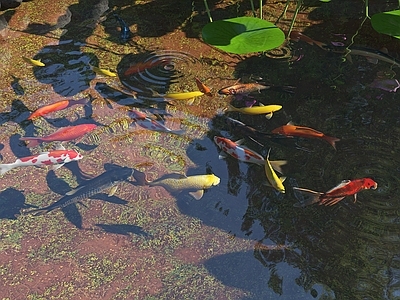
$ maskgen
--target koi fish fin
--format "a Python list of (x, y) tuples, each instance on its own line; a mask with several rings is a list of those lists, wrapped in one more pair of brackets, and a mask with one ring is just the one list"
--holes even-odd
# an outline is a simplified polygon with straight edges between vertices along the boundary
[(316, 203), (320, 201), (320, 197), (323, 193), (307, 189), (295, 187), (292, 188), (295, 190), (300, 191), (300, 192), (304, 197), (304, 201), (301, 203), (297, 203), (292, 206), (296, 207), (303, 207)]
[(244, 143), (245, 139), (241, 139), (235, 142), (236, 145), (240, 145)]
[(326, 135), (322, 138), (326, 141), (336, 150), (336, 145), (335, 143), (341, 140), (339, 138), (327, 136)]
[(65, 194), (66, 195), (70, 196), (71, 195), (75, 194), (76, 192), (82, 188), (84, 187), (82, 186), (80, 187), (76, 187), (78, 188), (73, 189)]
[(357, 199), (357, 193), (355, 193), (354, 196), (354, 203), (356, 203)]
[(331, 206), (338, 203), (340, 201), (344, 198), (346, 197), (339, 197), (337, 198), (328, 198), (323, 200), (319, 203), (320, 205)]
[(0, 175), (2, 175), (9, 171), (10, 170), (14, 168), (13, 164), (0, 164)]
[(378, 64), (378, 59), (376, 58), (371, 57), (367, 56), (366, 57), (367, 61), (370, 63), (374, 64)]
[(60, 168), (65, 164), (63, 163), (61, 164), (57, 164), (53, 165), (52, 170), (54, 171)]
[(188, 105), (192, 105), (194, 103), (195, 97), (188, 99), (187, 103)]
[(228, 156), (224, 153), (226, 152), (221, 152), (218, 157), (220, 159), (224, 159)]
[(35, 209), (27, 211), (24, 211), (23, 214), (33, 214), (34, 216), (38, 216), (43, 215), (49, 212), (51, 210), (44, 208), (38, 208), (40, 209)]
[(267, 118), (268, 120), (272, 118), (273, 114), (272, 112), (267, 114), (266, 113), (265, 118)]
[(287, 161), (285, 160), (278, 160), (274, 161), (269, 161), (273, 169), (281, 174), (283, 174), (282, 167), (283, 166), (287, 164)]
[(108, 197), (110, 197), (114, 195), (118, 188), (118, 185), (114, 185), (113, 188), (112, 186), (108, 195)]
[(193, 192), (189, 192), (189, 194), (197, 200), (199, 200), (203, 197), (204, 191), (205, 190), (200, 190)]

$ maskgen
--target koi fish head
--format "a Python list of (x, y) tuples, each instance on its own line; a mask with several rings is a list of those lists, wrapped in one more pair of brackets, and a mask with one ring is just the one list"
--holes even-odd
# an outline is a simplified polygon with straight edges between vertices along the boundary
[(221, 89), (218, 91), (218, 94), (225, 95), (232, 95), (236, 94), (236, 89), (230, 87), (226, 87)]
[(83, 155), (82, 155), (76, 151), (74, 150), (69, 150), (68, 153), (69, 158), (71, 161), (75, 161), (79, 160), (83, 158)]
[(210, 186), (209, 187), (218, 185), (220, 182), (220, 178), (213, 174), (208, 174), (210, 175), (206, 175), (206, 186)]
[(364, 189), (377, 189), (377, 185), (378, 186), (376, 182), (370, 178), (365, 178), (363, 184)]
[(271, 131), (271, 133), (278, 134), (283, 134), (285, 133), (283, 128), (282, 126), (277, 128), (276, 128)]
[(227, 152), (229, 149), (233, 149), (236, 148), (236, 144), (232, 141), (226, 138), (218, 136), (216, 136), (214, 137), (214, 141), (223, 151)]

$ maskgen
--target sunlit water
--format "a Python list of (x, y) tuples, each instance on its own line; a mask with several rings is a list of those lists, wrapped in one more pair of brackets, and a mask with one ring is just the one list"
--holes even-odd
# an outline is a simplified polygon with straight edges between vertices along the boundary
[[(336, 150), (322, 140), (298, 140), (299, 145), (310, 150), (306, 151), (274, 143), (262, 146), (246, 139), (245, 145), (265, 155), (270, 147), (272, 160), (287, 159), (285, 194), (280, 194), (264, 184), (266, 180), (263, 167), (240, 162), (231, 157), (224, 160), (217, 159), (219, 152), (213, 141), (215, 134), (237, 140), (244, 138), (230, 131), (220, 113), (231, 99), (203, 96), (192, 105), (183, 102), (168, 104), (162, 98), (163, 93), (195, 90), (196, 70), (208, 67), (199, 57), (194, 57), (190, 52), (170, 49), (138, 51), (126, 54), (116, 54), (118, 78), (95, 75), (90, 66), (105, 63), (100, 56), (113, 48), (84, 42), (85, 36), (75, 39), (72, 26), (59, 43), (45, 46), (32, 55), (47, 65), (17, 72), (9, 66), (10, 74), (16, 72), (20, 80), (2, 87), (1, 138), (1, 156), (5, 162), (50, 148), (46, 143), (30, 152), (18, 137), (49, 134), (58, 128), (83, 123), (96, 123), (100, 129), (75, 145), (68, 144), (84, 153), (84, 160), (57, 174), (28, 167), (9, 172), (0, 179), (0, 198), (4, 204), (0, 211), (2, 222), (10, 221), (27, 223), (36, 221), (19, 215), (19, 211), (41, 202), (43, 197), (51, 191), (58, 194), (46, 199), (46, 204), (56, 201), (74, 185), (84, 182), (82, 173), (101, 174), (107, 164), (133, 167), (145, 173), (150, 181), (172, 172), (191, 175), (213, 173), (222, 179), (220, 184), (207, 191), (199, 202), (186, 194), (170, 195), (159, 188), (130, 187), (113, 199), (99, 198), (119, 206), (114, 213), (116, 220), (124, 213), (124, 204), (169, 199), (182, 215), (229, 234), (233, 245), (237, 240), (252, 241), (252, 247), (213, 256), (202, 263), (209, 274), (224, 285), (242, 290), (243, 296), (228, 295), (233, 299), (374, 299), (400, 299), (400, 260), (398, 250), (400, 245), (399, 158), (400, 139), (398, 94), (369, 87), (378, 72), (391, 68), (387, 63), (370, 64), (362, 57), (355, 57), (352, 64), (342, 62), (339, 55), (331, 55), (307, 45), (292, 45), (305, 57), (294, 63), (275, 61), (263, 56), (254, 56), (240, 62), (235, 71), (236, 78), (253, 74), (266, 79), (279, 80), (276, 84), (289, 84), (298, 88), (294, 95), (265, 91), (253, 97), (266, 104), (281, 104), (284, 108), (269, 121), (262, 116), (244, 116), (234, 112), (228, 115), (266, 133), (290, 121), (296, 124), (314, 128), (341, 139)], [(298, 186), (324, 192), (346, 179), (352, 179), (371, 176), (378, 184), (378, 190), (361, 191), (356, 202), (350, 196), (331, 208), (315, 205), (303, 208), (293, 207), (302, 199), (291, 187)], [(65, 97), (79, 98), (90, 94), (95, 99), (92, 104), (31, 122), (26, 119), (35, 108)], [(131, 127), (127, 109), (140, 109), (151, 115), (162, 116), (169, 128), (186, 130), (184, 135), (153, 132), (137, 127)], [(80, 228), (87, 226), (84, 215), (75, 207), (62, 213), (51, 213), (45, 218), (66, 219), (69, 226)], [(139, 226), (129, 230), (142, 245), (141, 236), (152, 237)], [(115, 226), (110, 231), (99, 213), (94, 218), (105, 231), (115, 233)], [(154, 213), (150, 221), (156, 223), (158, 210), (147, 212), (145, 206), (140, 213)], [(179, 225), (171, 218), (168, 225), (179, 233)], [(142, 63), (141, 67), (125, 75), (129, 66)], [(101, 4), (92, 16), (97, 19), (102, 13)], [(219, 252), (203, 240), (208, 252)], [(129, 213), (141, 209), (130, 205)], [(2, 231), (1, 237), (8, 237), (11, 233)], [(23, 235), (37, 235), (26, 230)], [(271, 75), (268, 70), (274, 70), (278, 75)], [(9, 238), (3, 248), (8, 249)]]

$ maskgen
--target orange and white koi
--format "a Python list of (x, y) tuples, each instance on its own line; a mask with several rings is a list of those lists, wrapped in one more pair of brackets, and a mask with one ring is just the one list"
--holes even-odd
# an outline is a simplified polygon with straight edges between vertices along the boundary
[(363, 190), (368, 189), (377, 189), (377, 183), (370, 178), (363, 178), (359, 179), (349, 180), (344, 180), (339, 184), (325, 193), (302, 188), (294, 187), (292, 188), (299, 191), (309, 197), (302, 203), (293, 205), (297, 207), (303, 207), (314, 203), (318, 203), (321, 205), (331, 206), (337, 203), (347, 196), (354, 196), (354, 203), (357, 199), (357, 193)]
[(2, 175), (12, 169), (17, 167), (34, 166), (39, 166), (54, 165), (54, 170), (59, 168), (66, 163), (79, 160), (83, 158), (81, 154), (74, 150), (51, 150), (53, 151), (43, 152), (39, 154), (25, 157), (17, 159), (14, 163), (4, 164), (0, 164), (0, 174)]
[(268, 89), (271, 87), (269, 86), (263, 85), (256, 83), (249, 83), (235, 84), (239, 81), (237, 81), (234, 85), (225, 87), (219, 90), (217, 94), (226, 95), (230, 95), (247, 94), (258, 91), (259, 92), (264, 89)]
[(69, 141), (74, 140), (80, 138), (87, 133), (95, 129), (98, 126), (94, 124), (79, 124), (81, 125), (69, 126), (58, 129), (55, 133), (42, 137), (21, 137), (20, 140), (24, 141), (28, 141), (29, 144), (27, 146), (28, 148), (36, 146), (43, 142), (64, 141)]
[(74, 105), (81, 104), (85, 105), (88, 103), (89, 99), (83, 98), (82, 99), (76, 100), (61, 100), (49, 105), (43, 106), (34, 111), (28, 118), (28, 120), (31, 120), (45, 115), (49, 113), (65, 109)]
[(286, 136), (294, 136), (308, 138), (316, 138), (324, 140), (327, 142), (336, 150), (336, 145), (335, 143), (340, 140), (339, 138), (328, 136), (323, 133), (316, 130), (312, 128), (301, 126), (296, 126), (289, 123), (289, 124), (278, 127), (271, 131), (272, 133), (276, 134), (280, 134)]
[(202, 82), (197, 78), (195, 78), (196, 84), (199, 90), (205, 94), (210, 97), (213, 97), (213, 93), (212, 95), (210, 88), (208, 87)]
[(181, 134), (185, 132), (184, 130), (173, 130), (165, 126), (161, 123), (148, 117), (145, 113), (135, 110), (131, 110), (128, 112), (128, 116), (134, 120), (133, 125), (136, 123), (143, 128), (155, 131), (172, 133), (177, 135)]

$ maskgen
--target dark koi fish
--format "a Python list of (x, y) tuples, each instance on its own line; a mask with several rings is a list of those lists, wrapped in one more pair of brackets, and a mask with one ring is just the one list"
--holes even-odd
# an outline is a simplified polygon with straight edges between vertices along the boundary
[(354, 203), (357, 199), (357, 193), (363, 190), (368, 189), (377, 189), (377, 183), (370, 178), (360, 178), (362, 179), (348, 180), (344, 180), (338, 185), (328, 191), (324, 193), (302, 188), (294, 187), (292, 188), (299, 191), (308, 197), (304, 203), (298, 204), (293, 205), (297, 207), (303, 207), (314, 203), (318, 203), (321, 205), (331, 206), (337, 203), (341, 200), (347, 196), (354, 195)]
[(119, 23), (121, 28), (120, 37), (121, 42), (126, 43), (133, 35), (126, 23), (123, 19), (116, 14), (114, 14), (114, 16)]
[(36, 119), (35, 118), (43, 116), (49, 113), (65, 109), (78, 104), (86, 105), (88, 103), (89, 99), (83, 98), (82, 99), (76, 100), (64, 100), (58, 101), (52, 104), (40, 107), (29, 116), (28, 120)]
[(107, 171), (96, 177), (89, 180), (83, 185), (69, 192), (63, 197), (58, 201), (46, 207), (32, 210), (25, 212), (29, 214), (33, 214), (36, 216), (45, 214), (56, 209), (60, 209), (65, 207), (71, 204), (79, 202), (84, 199), (89, 198), (110, 188), (112, 188), (107, 196), (112, 196), (116, 191), (118, 183), (128, 180), (129, 177), (133, 175), (134, 169), (126, 167), (121, 168), (113, 169), (111, 171)]
[(294, 88), (296, 87), (288, 86), (282, 86), (264, 85), (257, 83), (246, 83), (238, 84), (238, 80), (234, 85), (226, 87), (223, 88), (218, 91), (219, 94), (224, 95), (241, 95), (248, 94), (254, 92), (260, 92), (261, 90), (268, 89), (278, 91), (282, 91), (290, 93), (293, 93)]
[(64, 141), (69, 141), (74, 140), (80, 138), (87, 133), (95, 129), (98, 126), (94, 124), (79, 124), (81, 125), (69, 126), (58, 129), (55, 133), (42, 137), (21, 137), (20, 140), (30, 142), (27, 146), (28, 148), (36, 146), (43, 142)]

